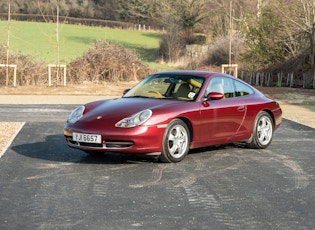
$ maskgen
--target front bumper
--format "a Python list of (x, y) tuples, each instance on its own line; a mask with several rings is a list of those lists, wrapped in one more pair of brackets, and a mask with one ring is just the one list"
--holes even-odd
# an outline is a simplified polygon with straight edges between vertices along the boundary
[(143, 154), (158, 155), (161, 153), (163, 136), (165, 129), (157, 126), (141, 126), (132, 128), (128, 129), (120, 128), (117, 131), (97, 133), (102, 135), (102, 143), (98, 144), (81, 142), (74, 141), (72, 137), (74, 132), (85, 133), (96, 133), (94, 132), (90, 132), (86, 130), (77, 130), (66, 127), (64, 129), (64, 134), (66, 142), (69, 147), (76, 148), (85, 151), (117, 152), (125, 153), (138, 154)]

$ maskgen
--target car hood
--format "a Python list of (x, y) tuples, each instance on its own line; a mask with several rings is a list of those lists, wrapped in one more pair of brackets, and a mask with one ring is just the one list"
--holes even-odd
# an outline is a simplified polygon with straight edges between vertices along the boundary
[(172, 106), (176, 104), (180, 104), (187, 103), (187, 101), (180, 101), (161, 99), (139, 98), (120, 98), (116, 99), (113, 99), (94, 102), (85, 105), (87, 110), (84, 115), (79, 121), (87, 121), (87, 122), (97, 119), (105, 118), (108, 123), (111, 119), (114, 123), (122, 119), (130, 116), (143, 110), (148, 109), (152, 110), (163, 107), (167, 107)]

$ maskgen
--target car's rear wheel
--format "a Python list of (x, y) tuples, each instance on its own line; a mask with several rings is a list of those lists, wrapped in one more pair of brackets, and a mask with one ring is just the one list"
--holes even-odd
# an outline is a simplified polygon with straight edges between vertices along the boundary
[(189, 150), (190, 142), (190, 135), (189, 130), (186, 124), (186, 123), (179, 119), (174, 119), (168, 126), (164, 134), (162, 146), (162, 152), (160, 156), (160, 160), (163, 162), (169, 163), (174, 162), (172, 163), (178, 162), (185, 158)]
[(271, 142), (273, 137), (274, 127), (273, 121), (271, 117), (267, 112), (263, 111), (262, 111), (256, 117), (254, 126), (252, 136), (250, 143), (248, 143), (248, 147), (253, 148), (259, 148), (264, 149), (262, 148), (267, 148)]

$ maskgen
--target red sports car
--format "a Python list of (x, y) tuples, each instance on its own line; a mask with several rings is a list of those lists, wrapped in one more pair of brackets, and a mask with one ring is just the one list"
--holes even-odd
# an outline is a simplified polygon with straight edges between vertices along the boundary
[(185, 157), (190, 149), (235, 142), (245, 142), (250, 148), (266, 148), (271, 142), (275, 130), (281, 123), (282, 111), (278, 103), (266, 97), (256, 89), (239, 79), (229, 75), (221, 73), (201, 71), (166, 71), (156, 73), (147, 77), (125, 93), (121, 98), (96, 101), (77, 107), (70, 115), (64, 128), (64, 134), (68, 145), (92, 154), (103, 152), (119, 152), (123, 153), (159, 155), (159, 159), (163, 162), (179, 162)]

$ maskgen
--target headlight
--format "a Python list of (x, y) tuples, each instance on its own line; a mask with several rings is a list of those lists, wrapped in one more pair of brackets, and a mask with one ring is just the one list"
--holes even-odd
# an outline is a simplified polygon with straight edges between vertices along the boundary
[(78, 121), (83, 115), (83, 113), (85, 109), (85, 107), (83, 106), (79, 106), (81, 107), (78, 107), (72, 111), (68, 119), (69, 124), (70, 123), (74, 123)]
[(152, 113), (152, 111), (150, 110), (145, 110), (126, 118), (122, 119), (121, 121), (117, 122), (115, 126), (118, 127), (125, 128), (129, 128), (134, 127), (140, 125), (146, 121), (151, 117)]

